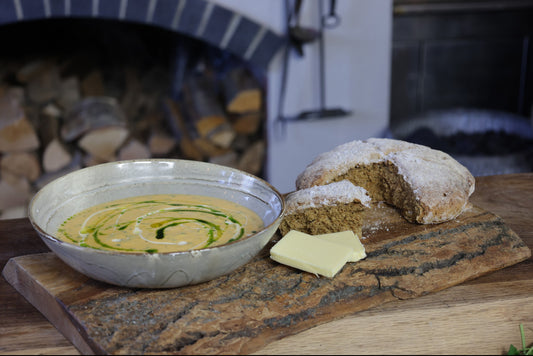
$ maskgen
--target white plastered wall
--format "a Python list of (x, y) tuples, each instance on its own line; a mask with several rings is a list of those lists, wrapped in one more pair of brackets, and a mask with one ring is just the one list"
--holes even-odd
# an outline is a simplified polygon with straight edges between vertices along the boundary
[[(388, 132), (389, 113), (390, 69), (392, 25), (392, 0), (337, 0), (336, 13), (342, 18), (339, 27), (324, 30), (325, 58), (325, 108), (341, 108), (352, 113), (348, 117), (287, 123), (281, 126), (276, 124), (278, 114), (283, 63), (282, 51), (275, 56), (268, 69), (267, 108), (268, 118), (267, 122), (268, 142), (266, 169), (266, 179), (283, 193), (293, 191), (296, 177), (317, 155), (338, 145), (352, 140), (386, 136)], [(283, 115), (289, 117), (297, 115), (301, 112), (320, 108), (320, 94), (318, 41), (304, 46), (304, 56), (300, 57), (293, 51), (290, 56)], [(221, 5), (236, 10), (281, 34), (285, 29), (285, 0), (214, 0)], [(303, 1), (300, 25), (318, 29), (318, 0)], [(323, 0), (327, 10), (330, 1)]]

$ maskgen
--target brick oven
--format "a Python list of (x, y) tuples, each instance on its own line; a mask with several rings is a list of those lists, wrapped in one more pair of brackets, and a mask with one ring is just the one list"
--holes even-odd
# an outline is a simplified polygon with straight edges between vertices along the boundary
[[(329, 1), (325, 0), (303, 1), (300, 23), (309, 28), (319, 29), (323, 17), (335, 4), (340, 21), (337, 27), (326, 29), (323, 34), (325, 45), (321, 48), (316, 42), (304, 45), (302, 56), (290, 50), (287, 57), (287, 6), (294, 6), (295, 1), (272, 0), (8, 0), (0, 2), (0, 36), (3, 49), (0, 58), (0, 157), (2, 161), (0, 179), (1, 211), (19, 214), (35, 191), (51, 180), (72, 170), (109, 160), (148, 157), (168, 157), (203, 160), (238, 167), (264, 178), (283, 192), (293, 191), (295, 178), (317, 154), (350, 140), (382, 135), (387, 131), (392, 0)], [(338, 117), (280, 123), (280, 116), (295, 117), (302, 111), (318, 109), (322, 105), (346, 108), (349, 114)], [(319, 84), (319, 54), (321, 49), (328, 78)], [(13, 146), (6, 146), (22, 133), (26, 135)], [(286, 57), (291, 69), (284, 75)]]
[(209, 1), (95, 1), (40, 1), (14, 0), (0, 3), (0, 36), (3, 48), (0, 64), (0, 193), (2, 200), (0, 210), (24, 209), (33, 194), (48, 182), (73, 170), (108, 161), (139, 158), (164, 157), (200, 160), (232, 166), (263, 177), (266, 153), (265, 114), (266, 71), (272, 58), (285, 42), (284, 37), (238, 12)]

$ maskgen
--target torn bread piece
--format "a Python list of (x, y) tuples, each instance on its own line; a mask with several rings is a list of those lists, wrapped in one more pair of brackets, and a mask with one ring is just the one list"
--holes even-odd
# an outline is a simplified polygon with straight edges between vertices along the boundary
[(337, 181), (348, 180), (357, 186), (365, 188), (374, 202), (383, 201), (399, 209), (403, 217), (413, 223), (427, 224), (444, 222), (453, 219), (462, 213), (468, 205), (468, 201), (475, 188), (475, 179), (466, 167), (444, 152), (427, 147), (399, 140), (373, 138), (363, 141), (354, 141), (343, 144), (316, 157), (296, 179), (296, 189), (300, 190), (322, 185), (327, 185)]
[(313, 235), (351, 230), (357, 233), (361, 231), (365, 212), (370, 206), (370, 198), (364, 188), (356, 186), (347, 179), (339, 182), (298, 190), (287, 195), (285, 214), (279, 228), (282, 237), (291, 230), (295, 230)]

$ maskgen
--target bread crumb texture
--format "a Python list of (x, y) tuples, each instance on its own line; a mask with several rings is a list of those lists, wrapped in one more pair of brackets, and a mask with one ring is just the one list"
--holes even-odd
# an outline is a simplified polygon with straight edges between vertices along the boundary
[(404, 218), (411, 222), (424, 224), (444, 222), (453, 219), (463, 212), (475, 187), (475, 179), (466, 168), (446, 153), (424, 146), (393, 139), (381, 139), (373, 138), (363, 141), (353, 141), (341, 145), (316, 157), (297, 178), (295, 187), (299, 190), (345, 180), (364, 188), (373, 201), (383, 201), (398, 208)]

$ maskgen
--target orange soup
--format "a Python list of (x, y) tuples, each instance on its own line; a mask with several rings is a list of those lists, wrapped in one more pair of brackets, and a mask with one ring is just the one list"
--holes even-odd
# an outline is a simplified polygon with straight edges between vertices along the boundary
[(97, 205), (71, 216), (59, 227), (57, 236), (60, 240), (91, 248), (135, 253), (146, 252), (150, 253), (173, 252), (200, 249), (224, 244), (244, 238), (263, 228), (263, 221), (255, 212), (239, 204), (223, 199), (198, 195), (168, 194), (141, 196), (117, 200)]

